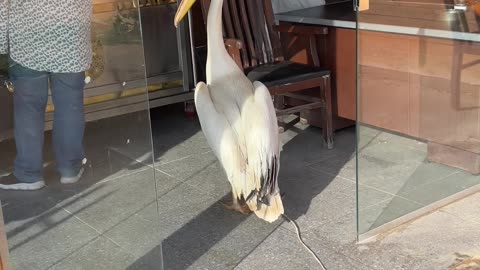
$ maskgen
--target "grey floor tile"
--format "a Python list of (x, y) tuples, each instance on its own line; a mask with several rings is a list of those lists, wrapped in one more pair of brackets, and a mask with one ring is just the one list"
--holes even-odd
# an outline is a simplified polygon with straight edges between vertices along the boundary
[[(221, 167), (208, 146), (197, 121), (186, 120), (183, 116), (162, 115), (153, 120), (155, 165), (158, 170), (155, 183), (151, 166), (152, 151), (145, 114), (141, 113), (130, 117), (121, 117), (89, 124), (86, 134), (87, 152), (93, 163), (80, 183), (70, 186), (59, 185), (53, 166), (47, 167), (48, 187), (38, 192), (28, 193), (0, 192), (2, 203), (8, 203), (4, 210), (15, 269), (44, 269), (56, 263), (55, 269), (160, 269), (162, 254), (166, 269), (319, 269), (312, 258), (298, 242), (291, 224), (279, 222), (267, 224), (254, 216), (245, 216), (225, 210), (219, 202), (230, 189)], [(356, 245), (355, 162), (354, 154), (355, 134), (353, 129), (336, 132), (336, 148), (330, 151), (323, 147), (321, 129), (297, 125), (281, 135), (284, 146), (279, 186), (286, 193), (284, 203), (287, 214), (298, 221), (306, 241), (325, 262), (329, 270), (406, 269), (410, 270), (445, 269), (454, 261), (454, 252), (474, 256), (480, 253), (478, 229), (477, 196), (450, 206), (382, 236), (376, 241)], [(442, 179), (452, 173), (452, 169), (433, 163), (425, 163), (425, 144), (362, 126), (360, 140), (360, 209), (359, 217), (362, 230), (370, 229), (417, 209), (423, 204), (477, 184), (478, 178), (460, 173)], [(11, 170), (14, 148), (11, 142), (0, 142), (0, 170)], [(122, 122), (127, 120), (139, 124), (138, 130), (124, 130)], [(390, 194), (420, 199), (420, 204)], [(47, 160), (52, 160), (51, 151), (46, 151)], [(105, 233), (99, 239), (98, 232)]]
[(370, 145), (375, 143), (375, 139), (376, 137), (369, 135), (362, 134), (362, 135), (357, 136), (356, 141), (358, 145), (357, 147), (361, 150), (360, 151), (365, 148), (369, 147)]
[(162, 113), (154, 112), (151, 114), (153, 135), (155, 146), (161, 146), (172, 147), (196, 135), (201, 131), (201, 127), (198, 119), (190, 119), (184, 116), (184, 112), (178, 110), (175, 112), (164, 112)]
[[(140, 172), (147, 174), (149, 173), (153, 174), (153, 168), (152, 164), (145, 164), (132, 159), (122, 154), (115, 151), (107, 151), (107, 155), (105, 160), (94, 162), (96, 161), (91, 161), (88, 163), (82, 178), (76, 185), (72, 185), (62, 186), (65, 188), (70, 188), (73, 190), (81, 191), (86, 187), (102, 182), (108, 181), (121, 178), (125, 178)], [(57, 183), (51, 183), (54, 184), (58, 184), (58, 180)]]
[(358, 128), (360, 135), (365, 136), (375, 137), (381, 134), (383, 132), (379, 130), (371, 127), (360, 124), (359, 128)]
[(219, 199), (223, 197), (231, 192), (231, 185), (227, 178), (222, 166), (218, 161), (214, 163), (198, 173), (192, 176), (186, 183), (209, 194), (213, 197)]
[[(255, 251), (256, 248), (277, 228), (279, 223), (270, 224), (258, 219), (253, 214), (235, 227), (227, 234), (215, 244), (192, 264), (187, 269), (216, 269), (220, 270), (227, 269), (232, 269), (248, 255)], [(216, 232), (210, 232), (213, 234), (209, 237), (215, 238)], [(207, 238), (201, 242), (208, 241)], [(218, 223), (221, 227), (221, 223)]]
[(385, 224), (385, 223), (389, 222), (414, 211), (420, 209), (423, 205), (415, 203), (411, 201), (395, 196), (393, 198), (373, 206), (366, 208), (360, 209), (358, 214), (359, 216), (359, 229), (360, 233), (364, 233)]
[(97, 236), (97, 232), (86, 225), (82, 222), (60, 208), (53, 208), (36, 218), (32, 218), (27, 220), (18, 220), (15, 222), (9, 222), (6, 226), (10, 252), (10, 260), (13, 269), (21, 269), (30, 270), (46, 269), (61, 260), (68, 256), (79, 248), (86, 244)]
[[(50, 269), (55, 270), (63, 270), (67, 269), (72, 270), (78, 270), (97, 269), (95, 270), (127, 269), (136, 261), (135, 257), (125, 252), (119, 247), (107, 239), (100, 237), (95, 239), (63, 260), (58, 263)], [(147, 267), (143, 268), (136, 268), (139, 269), (162, 269), (160, 268), (152, 268)]]
[[(184, 184), (167, 193), (158, 199), (159, 223), (162, 240), (166, 238), (184, 226), (209, 209), (216, 209), (218, 200), (219, 199), (214, 198), (208, 194), (186, 184)], [(154, 211), (153, 207), (150, 211)]]
[[(254, 251), (239, 264), (235, 269), (238, 270), (262, 269), (266, 270), (271, 269), (280, 270), (303, 269), (321, 269), (310, 253), (308, 253), (298, 241), (295, 234), (289, 231), (278, 229), (269, 237)], [(330, 270), (364, 270), (368, 269), (363, 265), (325, 246), (317, 239), (304, 239), (307, 243), (317, 254), (325, 265)]]
[(387, 143), (409, 148), (418, 151), (425, 153), (427, 152), (427, 144), (423, 142), (402, 136), (387, 132), (381, 132), (376, 138), (375, 140), (382, 143)]
[(210, 166), (214, 164), (217, 160), (213, 152), (208, 152), (203, 154), (190, 156), (186, 158), (162, 165), (156, 166), (157, 169), (175, 177), (176, 178), (181, 181), (189, 180), (191, 178), (195, 175), (205, 170)]
[(132, 167), (137, 166), (154, 166), (154, 154), (152, 146), (150, 142), (146, 142), (144, 143), (140, 143), (136, 144), (130, 143), (120, 146), (112, 146), (108, 147), (107, 151), (109, 156), (114, 155), (119, 155), (131, 160)]
[(367, 147), (364, 148), (359, 152), (360, 156), (363, 156), (368, 159), (376, 160), (382, 164), (390, 164), (388, 163), (399, 164), (405, 162), (423, 162), (426, 158), (426, 153), (420, 150), (404, 147), (398, 143), (387, 141), (383, 141), (377, 140), (372, 143)]
[(358, 199), (358, 207), (359, 209), (363, 209), (379, 204), (388, 200), (392, 200), (394, 196), (390, 194), (377, 189), (362, 185), (359, 185), (358, 188), (358, 195), (357, 193)]
[[(162, 138), (153, 138), (158, 141), (155, 150), (155, 159), (157, 165), (167, 164), (174, 161), (187, 157), (194, 155), (199, 155), (211, 151), (211, 149), (206, 140), (201, 130), (197, 130), (191, 137), (187, 138), (183, 141), (177, 142), (173, 145), (168, 145), (172, 143), (167, 143), (167, 145), (161, 144), (160, 145)], [(180, 135), (175, 135), (173, 136), (177, 137)]]
[(21, 212), (17, 212), (19, 209), (15, 211), (9, 211), (8, 209), (4, 209), (6, 217), (6, 221), (13, 221), (18, 219), (22, 219), (34, 217), (53, 207), (55, 203), (47, 199), (51, 192), (45, 192), (45, 189), (37, 192), (31, 192), (5, 191), (0, 191), (0, 199), (3, 207), (8, 206), (16, 205), (19, 207), (24, 207)]
[(341, 155), (337, 155), (332, 157), (310, 165), (311, 168), (319, 171), (327, 173), (333, 175), (337, 175), (344, 178), (354, 181), (356, 181), (356, 158), (354, 154), (345, 154)]
[(233, 269), (240, 270), (261, 269), (265, 270), (272, 269), (279, 270), (302, 269), (318, 269), (318, 266), (312, 258), (300, 247), (294, 234), (283, 230), (277, 230), (271, 235), (256, 249), (237, 266)]
[[(94, 161), (102, 157), (96, 156), (103, 151), (114, 150), (124, 156), (134, 160), (140, 160), (152, 155), (153, 150), (151, 136), (151, 131), (148, 113), (143, 111), (138, 112), (87, 123), (85, 134), (84, 142), (87, 156)], [(134, 128), (126, 128), (125, 123)]]
[[(126, 252), (139, 260), (143, 260), (160, 265), (162, 262), (161, 254), (156, 251), (161, 250), (161, 244), (163, 239), (159, 219), (159, 214), (156, 202), (154, 202), (128, 218), (103, 234), (105, 236), (112, 240), (121, 247)], [(149, 256), (145, 257), (147, 254), (151, 254)], [(153, 254), (157, 254), (157, 256), (153, 256)]]
[[(285, 196), (283, 200), (285, 212), (290, 218), (297, 221), (302, 227), (306, 231), (314, 230), (323, 224), (334, 221), (344, 215), (355, 212), (355, 201), (356, 196), (354, 183), (344, 179), (317, 172), (308, 173), (308, 169), (306, 169), (303, 174), (295, 178), (281, 179), (280, 186), (281, 190), (285, 192)], [(284, 224), (284, 228), (291, 229), (290, 224)]]
[[(150, 204), (156, 200), (156, 189), (152, 171), (146, 171), (109, 181), (103, 182), (90, 187), (84, 191), (60, 203), (60, 205), (100, 232), (104, 232), (112, 228)], [(176, 183), (172, 180), (172, 186)]]
[[(357, 230), (356, 226), (357, 224), (356, 220), (357, 220), (356, 212), (351, 212), (340, 216), (332, 218), (330, 221), (318, 226), (314, 229), (309, 231), (305, 231), (301, 225), (302, 234), (307, 238), (311, 238), (320, 239), (319, 241), (323, 243), (330, 248), (336, 250), (340, 250), (346, 246), (351, 245), (355, 245), (357, 240)], [(292, 224), (286, 223), (284, 228), (292, 228)]]
[(419, 202), (424, 205), (428, 205), (440, 200), (448, 197), (466, 189), (480, 184), (480, 176), (476, 176), (465, 172), (458, 172), (443, 179), (439, 181), (432, 182), (428, 184), (422, 186), (409, 192), (405, 192), (402, 196), (413, 201)]
[(183, 181), (180, 181), (176, 178), (172, 176), (168, 175), (161, 171), (155, 170), (154, 176), (156, 181), (156, 185), (155, 190), (157, 194), (157, 197), (160, 197), (181, 185)]
[(23, 222), (27, 222), (38, 217), (39, 217), (55, 208), (61, 202), (70, 198), (76, 194), (75, 192), (71, 191), (71, 186), (63, 185), (58, 184), (58, 187), (53, 187), (49, 186), (37, 191), (30, 192), (16, 191), (0, 191), (0, 195), (2, 199), (2, 204), (8, 204), (8, 208), (4, 209), (5, 221), (8, 223)]
[(404, 184), (402, 188), (396, 194), (405, 197), (409, 193), (416, 189), (429, 185), (435, 185), (435, 182), (443, 180), (446, 177), (458, 172), (458, 170), (445, 166), (436, 163), (422, 162), (413, 172), (409, 172), (408, 179)]
[(337, 152), (339, 153), (343, 152), (347, 154), (354, 154), (356, 150), (356, 143), (357, 139), (355, 131), (355, 127), (348, 127), (350, 128), (343, 129), (335, 132), (334, 137), (334, 148), (328, 151)]
[(190, 156), (204, 153), (211, 150), (210, 149), (201, 129), (198, 119), (188, 119), (182, 112), (178, 110), (174, 112), (157, 112), (152, 114), (152, 120), (153, 138), (155, 153), (156, 164), (161, 165), (167, 163)]
[(399, 193), (408, 182), (411, 174), (413, 174), (420, 164), (419, 162), (413, 161), (391, 162), (369, 156), (361, 156), (358, 162), (358, 180), (359, 184), (372, 187), (395, 195)]
[[(305, 166), (311, 164), (334, 157), (338, 155), (345, 155), (345, 152), (337, 148), (329, 150), (322, 143), (323, 138), (320, 129), (311, 127), (304, 130), (296, 129), (289, 130), (289, 139), (284, 143), (281, 155), (281, 161), (282, 167), (296, 168), (300, 168)], [(291, 133), (295, 133), (293, 136)]]
[[(160, 198), (159, 204), (160, 208), (160, 231), (164, 240), (162, 244), (165, 265), (165, 269), (217, 269), (213, 266), (224, 265), (231, 265), (238, 261), (264, 237), (274, 228), (275, 224), (271, 225), (259, 220), (252, 215), (246, 216), (226, 210), (218, 201), (207, 193), (185, 184)], [(210, 267), (196, 268), (192, 265), (210, 265)]]

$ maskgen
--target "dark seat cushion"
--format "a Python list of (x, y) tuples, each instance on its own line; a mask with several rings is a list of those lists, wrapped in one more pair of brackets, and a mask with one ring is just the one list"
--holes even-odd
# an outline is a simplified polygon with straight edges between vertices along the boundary
[(330, 74), (329, 70), (322, 68), (315, 67), (297, 63), (289, 61), (283, 61), (272, 64), (267, 64), (259, 66), (250, 71), (246, 76), (252, 81), (259, 81), (263, 83), (268, 86), (274, 86), (305, 81), (310, 79), (322, 77)]

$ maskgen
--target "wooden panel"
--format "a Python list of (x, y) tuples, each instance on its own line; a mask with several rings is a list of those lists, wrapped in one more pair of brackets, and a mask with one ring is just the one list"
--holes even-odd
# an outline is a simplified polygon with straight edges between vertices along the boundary
[(356, 119), (356, 43), (356, 31), (354, 30), (337, 28), (335, 32), (335, 37), (334, 41), (335, 43), (335, 64), (334, 77), (336, 89), (335, 93), (337, 102), (337, 112), (338, 116), (349, 119), (354, 120)]
[(359, 36), (359, 64), (361, 65), (399, 71), (406, 72), (409, 67), (409, 37), (400, 35), (364, 31), (360, 31)]
[[(411, 92), (418, 91), (418, 97), (411, 97), (411, 102), (418, 102), (418, 117), (419, 137), (449, 145), (455, 145), (471, 152), (476, 145), (460, 143), (473, 140), (480, 140), (480, 75), (480, 62), (462, 70), (461, 65), (480, 60), (480, 49), (477, 55), (471, 55), (470, 48), (476, 46), (465, 42), (443, 40), (431, 38), (421, 38), (411, 41), (410, 67), (411, 85)], [(462, 58), (458, 64), (452, 61), (454, 54), (461, 54)], [(458, 71), (460, 75), (457, 83), (452, 83), (452, 79)], [(462, 49), (466, 49), (467, 53), (462, 53)]]
[[(407, 116), (407, 129), (403, 128), (405, 123), (384, 125), (386, 120), (369, 118), (371, 108), (362, 107), (364, 120), (379, 127), (388, 129), (395, 125), (395, 130), (418, 138), (438, 141), (455, 140), (464, 140), (468, 138), (479, 138), (480, 122), (480, 63), (480, 53), (476, 55), (471, 54), (478, 45), (458, 41), (370, 32), (362, 31), (360, 35), (360, 64), (367, 67), (378, 68), (390, 74), (397, 72), (407, 74), (404, 95), (408, 97), (408, 108), (401, 112)], [(385, 93), (384, 98), (380, 98), (382, 93), (375, 97), (368, 92), (365, 97), (362, 93), (362, 105), (376, 106), (376, 104), (392, 112), (376, 110), (380, 118), (389, 115), (399, 108), (395, 107), (390, 108), (381, 104), (385, 102), (389, 104), (389, 95)], [(451, 79), (455, 70), (460, 70), (460, 65), (456, 66), (452, 61), (454, 52), (458, 52), (462, 47), (467, 53), (463, 54), (463, 64), (477, 62), (461, 72), (461, 77), (457, 86), (459, 91), (452, 90)], [(382, 75), (376, 74), (377, 79), (371, 79), (372, 73), (368, 77), (360, 76), (360, 83), (371, 87), (384, 87), (384, 91), (397, 97), (396, 90), (385, 87), (392, 82), (390, 77), (387, 81), (379, 79)], [(459, 107), (454, 105), (455, 98), (458, 98)], [(376, 91), (371, 88), (364, 91)], [(405, 102), (403, 96), (401, 103)]]
[(409, 86), (409, 73), (366, 66), (361, 66), (360, 71), (361, 81), (360, 79), (359, 107), (359, 113), (360, 121), (363, 123), (398, 132), (408, 134), (408, 120), (409, 100), (408, 90)]
[(455, 110), (450, 105), (450, 97), (449, 84), (444, 81), (439, 80), (433, 77), (418, 75), (412, 75), (412, 89), (417, 89), (418, 95), (419, 96), (413, 97), (418, 100), (419, 108), (418, 114), (419, 122), (419, 137), (429, 140), (439, 140), (446, 137), (453, 137), (454, 131), (450, 126), (456, 121)]

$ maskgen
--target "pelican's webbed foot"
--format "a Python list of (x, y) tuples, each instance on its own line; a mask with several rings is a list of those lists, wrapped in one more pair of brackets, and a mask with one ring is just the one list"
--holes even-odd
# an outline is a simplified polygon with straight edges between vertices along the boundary
[(247, 204), (243, 201), (238, 200), (237, 198), (233, 198), (232, 200), (222, 202), (223, 206), (228, 210), (238, 212), (244, 215), (248, 215), (252, 212), (249, 208)]

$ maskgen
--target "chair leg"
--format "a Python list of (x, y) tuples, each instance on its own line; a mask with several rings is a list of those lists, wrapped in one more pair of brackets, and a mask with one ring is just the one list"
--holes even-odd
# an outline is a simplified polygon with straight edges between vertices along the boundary
[(332, 149), (334, 146), (333, 118), (332, 98), (331, 87), (331, 81), (330, 76), (324, 76), (323, 79), (323, 83), (321, 87), (322, 96), (325, 101), (325, 106), (323, 109), (323, 137), (328, 149)]
[[(274, 97), (274, 107), (281, 110), (285, 108), (284, 97), (283, 95), (277, 95), (275, 96)], [(277, 116), (277, 120), (279, 128), (279, 133), (283, 133), (286, 129), (286, 125), (288, 125), (285, 123), (284, 116)]]

